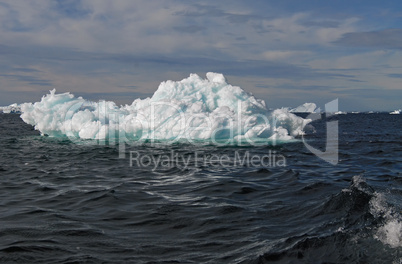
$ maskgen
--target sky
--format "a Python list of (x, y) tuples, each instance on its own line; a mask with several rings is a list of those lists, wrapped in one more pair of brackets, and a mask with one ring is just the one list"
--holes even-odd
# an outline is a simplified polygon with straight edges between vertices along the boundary
[(130, 104), (135, 98), (145, 98), (151, 96), (162, 81), (169, 80), (179, 81), (194, 72), (203, 77), (210, 71), (224, 74), (230, 84), (238, 86), (264, 100), (269, 108), (293, 107), (312, 101), (323, 108), (324, 104), (338, 98), (340, 111), (389, 111), (402, 108), (402, 1), (341, 0), (333, 1), (312, 0), (296, 1), (269, 1), (265, 0), (243, 1), (135, 0), (39, 0), (33, 1), (11, 0), (0, 0), (0, 105), (39, 101), (43, 95), (55, 87), (58, 92), (69, 92), (93, 101), (104, 99), (114, 101), (118, 104)]

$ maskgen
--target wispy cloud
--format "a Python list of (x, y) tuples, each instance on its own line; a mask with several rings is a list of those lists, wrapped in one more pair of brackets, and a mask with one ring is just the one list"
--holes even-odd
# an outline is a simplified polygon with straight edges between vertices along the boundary
[(52, 86), (52, 84), (50, 80), (47, 80), (43, 79), (33, 76), (18, 74), (0, 74), (1, 78), (2, 77), (8, 78), (12, 80), (24, 82), (30, 85), (48, 86)]
[(385, 29), (383, 30), (367, 32), (352, 32), (343, 34), (341, 38), (333, 42), (336, 44), (348, 46), (359, 47), (366, 47), (386, 49), (402, 49), (402, 29)]
[(332, 20), (305, 20), (307, 21), (303, 21), (301, 24), (307, 27), (315, 27), (332, 28), (337, 28), (342, 25), (341, 24), (340, 21)]
[(393, 78), (402, 78), (402, 74), (397, 73), (399, 74), (392, 73), (394, 74), (389, 74), (386, 76)]
[(187, 33), (195, 33), (203, 30), (207, 28), (204, 27), (195, 25), (189, 25), (187, 26), (180, 26), (174, 27), (174, 29), (180, 32)]
[(306, 56), (311, 55), (312, 52), (308, 51), (288, 51), (278, 50), (274, 50), (272, 51), (267, 51), (263, 53), (263, 57), (268, 60), (282, 60), (287, 59), (292, 57), (301, 56)]

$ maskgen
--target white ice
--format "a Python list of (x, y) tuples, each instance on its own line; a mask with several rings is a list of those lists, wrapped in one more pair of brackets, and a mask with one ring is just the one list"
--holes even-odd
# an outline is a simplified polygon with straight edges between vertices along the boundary
[(13, 104), (12, 104), (8, 106), (4, 106), (0, 107), (0, 112), (7, 113), (21, 113), (21, 109), (20, 105), (19, 105), (15, 103)]
[(317, 107), (315, 103), (305, 103), (297, 107), (290, 110), (290, 112), (299, 113), (314, 113), (316, 111)]
[(209, 72), (204, 79), (194, 74), (180, 81), (170, 81), (162, 82), (151, 98), (133, 100), (133, 104), (118, 107), (115, 103), (106, 101), (92, 102), (68, 93), (56, 94), (55, 90), (42, 97), (41, 102), (21, 104), (21, 118), (27, 123), (32, 125), (44, 135), (55, 136), (66, 136), (79, 139), (104, 139), (117, 138), (130, 141), (151, 139), (162, 140), (176, 140), (180, 139), (195, 140), (232, 140), (236, 141), (251, 140), (289, 140), (303, 133), (303, 128), (310, 120), (299, 117), (291, 113), (287, 109), (267, 110), (264, 101), (256, 98), (239, 87), (230, 85), (222, 74)]

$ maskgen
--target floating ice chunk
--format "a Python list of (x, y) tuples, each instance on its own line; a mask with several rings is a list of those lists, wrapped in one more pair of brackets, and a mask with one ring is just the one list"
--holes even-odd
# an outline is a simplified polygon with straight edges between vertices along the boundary
[(71, 138), (86, 139), (102, 139), (119, 138), (119, 140), (165, 140), (172, 141), (182, 139), (191, 140), (245, 140), (262, 139), (271, 140), (276, 139), (287, 140), (303, 134), (303, 128), (310, 120), (299, 117), (291, 113), (287, 109), (267, 110), (264, 101), (256, 98), (239, 87), (228, 84), (223, 74), (213, 73), (207, 73), (207, 80), (193, 74), (180, 81), (166, 81), (161, 83), (154, 95), (150, 98), (134, 100), (132, 104), (118, 107), (112, 102), (102, 101), (98, 103), (87, 101), (80, 97), (76, 98), (71, 93), (56, 94), (55, 90), (42, 97), (41, 102), (21, 104), (22, 113), (21, 118), (27, 123), (32, 125), (44, 135), (55, 136), (67, 136)]
[(392, 114), (400, 114), (402, 110), (400, 108), (399, 110), (395, 110), (389, 113)]
[(338, 111), (333, 114), (338, 115), (348, 114), (346, 112)]
[(20, 105), (19, 105), (15, 103), (14, 104), (10, 104), (12, 105), (0, 107), (0, 112), (7, 113), (5, 114), (12, 113), (21, 113), (21, 109)]

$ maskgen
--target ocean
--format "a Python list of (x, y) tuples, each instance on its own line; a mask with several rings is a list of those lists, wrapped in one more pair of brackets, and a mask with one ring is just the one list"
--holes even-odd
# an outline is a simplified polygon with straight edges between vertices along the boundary
[[(23, 122), (18, 114), (0, 114), (0, 204), (0, 263), (402, 263), (402, 116), (385, 113), (347, 113), (319, 119), (311, 123), (312, 128), (303, 138), (297, 136), (292, 140), (262, 145), (211, 144), (204, 142), (193, 144), (178, 142), (171, 144), (144, 141), (136, 144), (125, 144), (123, 155), (121, 145), (88, 139), (75, 142), (65, 137), (42, 136), (30, 125)], [(338, 121), (339, 155), (336, 163), (328, 162), (313, 154), (303, 142), (324, 152), (326, 141), (326, 124), (330, 121)]]

